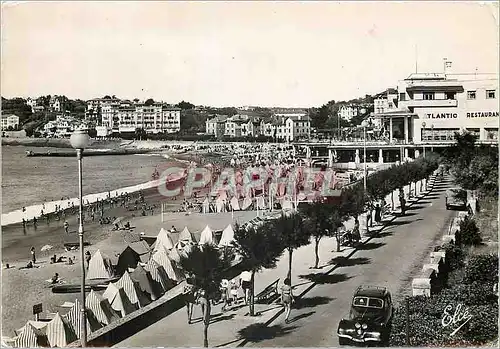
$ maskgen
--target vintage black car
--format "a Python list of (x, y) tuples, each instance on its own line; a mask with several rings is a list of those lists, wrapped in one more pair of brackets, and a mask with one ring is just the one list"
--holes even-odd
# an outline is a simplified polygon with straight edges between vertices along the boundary
[(445, 201), (447, 210), (454, 209), (458, 209), (465, 210), (467, 206), (467, 191), (460, 188), (451, 188), (453, 189), (448, 189), (446, 192), (446, 196)]
[(390, 293), (387, 288), (375, 286), (359, 286), (354, 293), (350, 312), (348, 318), (340, 321), (337, 332), (340, 345), (345, 345), (352, 342), (363, 343), (383, 344), (387, 343), (390, 329), (390, 324), (393, 312), (393, 306)]

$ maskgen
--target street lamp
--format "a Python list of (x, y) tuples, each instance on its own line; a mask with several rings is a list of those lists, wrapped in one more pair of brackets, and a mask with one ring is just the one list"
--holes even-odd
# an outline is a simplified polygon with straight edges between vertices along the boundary
[(361, 124), (362, 128), (363, 126), (364, 142), (363, 150), (364, 168), (364, 189), (366, 193), (367, 183), (367, 171), (366, 152), (366, 128), (368, 124), (367, 123), (365, 119)]
[(83, 151), (90, 144), (90, 139), (86, 131), (81, 129), (76, 129), (71, 136), (70, 139), (71, 146), (77, 151), (78, 169), (79, 204), (79, 226), (78, 228), (81, 265), (81, 297), (82, 301), (81, 316), (81, 341), (82, 347), (87, 347), (87, 335), (85, 305), (85, 270), (84, 247), (83, 232), (84, 234), (83, 223), (83, 205), (82, 182), (82, 163)]
[(431, 152), (433, 152), (433, 148), (434, 136), (434, 126), (432, 123), (431, 128), (431, 135), (432, 139), (431, 148)]
[[(422, 142), (423, 146), (423, 153), (424, 159), (426, 155), (425, 150), (425, 144), (426, 143)], [(422, 121), (422, 126), (424, 131), (425, 131), (425, 127), (426, 125), (425, 120), (423, 123)]]

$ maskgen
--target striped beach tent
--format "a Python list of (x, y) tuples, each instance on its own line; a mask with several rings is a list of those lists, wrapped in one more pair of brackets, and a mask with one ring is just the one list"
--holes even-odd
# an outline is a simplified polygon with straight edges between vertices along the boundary
[(256, 205), (258, 208), (263, 210), (266, 209), (265, 200), (263, 196), (260, 196), (256, 198)]
[(247, 210), (252, 204), (252, 199), (248, 196), (246, 196), (243, 201), (241, 209), (243, 210)]
[[(171, 260), (177, 263), (179, 263), (181, 258), (177, 248), (173, 248), (173, 249), (168, 252), (168, 255)], [(177, 243), (176, 246), (177, 247)]]
[(204, 229), (201, 234), (199, 243), (200, 245), (207, 244), (214, 244), (215, 240), (215, 238), (212, 229), (207, 225)]
[(163, 267), (168, 276), (168, 278), (176, 282), (181, 282), (184, 278), (181, 271), (177, 268), (171, 259), (169, 258), (166, 249), (156, 251), (153, 255), (153, 260)]
[(86, 297), (86, 305), (88, 312), (89, 319), (92, 316), (101, 326), (105, 326), (119, 319), (120, 317), (111, 307), (110, 303), (107, 299), (102, 297), (92, 290)]
[(36, 328), (28, 322), (15, 339), (14, 343), (14, 347), (21, 348), (45, 347), (49, 346), (48, 340), (46, 335), (44, 334), (42, 330)]
[(220, 247), (226, 246), (231, 246), (231, 245), (234, 240), (234, 230), (231, 224), (230, 224), (223, 230), (221, 238), (218, 245)]
[(127, 296), (131, 303), (139, 308), (141, 308), (150, 303), (150, 300), (145, 296), (137, 282), (134, 282), (126, 270), (122, 276), (115, 284), (116, 287), (124, 289)]
[(166, 291), (170, 289), (174, 286), (174, 281), (170, 280), (164, 268), (152, 259), (150, 259), (146, 265), (144, 269), (149, 272), (154, 282), (155, 287), (157, 291), (163, 294)]
[(108, 279), (112, 278), (114, 274), (112, 264), (110, 259), (101, 253), (98, 249), (91, 258), (89, 264), (87, 275), (87, 280), (98, 279)]
[(118, 287), (113, 283), (109, 283), (106, 289), (103, 294), (103, 298), (107, 299), (110, 305), (115, 296), (118, 291)]
[(195, 239), (193, 235), (186, 226), (181, 232), (179, 235), (178, 241), (184, 241), (195, 242)]
[(137, 307), (132, 304), (128, 298), (124, 289), (123, 288), (119, 288), (117, 292), (115, 294), (113, 298), (110, 302), (112, 309), (114, 310), (123, 317), (137, 310)]
[(231, 200), (230, 203), (233, 211), (239, 211), (240, 209), (240, 207), (238, 199), (234, 196)]
[(162, 227), (157, 237), (156, 243), (155, 244), (154, 251), (156, 251), (163, 247), (168, 250), (172, 249), (174, 246), (170, 233), (163, 228)]
[[(82, 307), (80, 301), (76, 298), (73, 306), (69, 311), (69, 312), (62, 317), (71, 325), (73, 330), (77, 337), (78, 338), (82, 337), (81, 336), (81, 330), (82, 326), (81, 325), (82, 321), (81, 316), (81, 311)], [(88, 321), (87, 322), (87, 333), (91, 333), (90, 328)]]
[(218, 199), (217, 197), (215, 204), (216, 208), (216, 212), (219, 213), (223, 212), (224, 210), (224, 200), (219, 197)]
[(57, 312), (53, 319), (47, 324), (46, 329), (46, 333), (49, 343), (51, 347), (66, 347), (70, 343), (78, 339), (77, 338), (73, 328), (69, 323), (61, 317)]
[(150, 272), (146, 271), (140, 264), (135, 269), (130, 275), (133, 281), (137, 283), (142, 291), (147, 297), (153, 301), (161, 297), (162, 293), (155, 285)]

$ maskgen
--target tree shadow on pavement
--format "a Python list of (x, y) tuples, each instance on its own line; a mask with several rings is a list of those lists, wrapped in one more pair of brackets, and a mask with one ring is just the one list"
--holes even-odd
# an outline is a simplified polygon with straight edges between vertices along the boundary
[(214, 318), (214, 317), (211, 318), (210, 323), (211, 324), (216, 323), (221, 321), (230, 320), (234, 318), (235, 316), (235, 314), (227, 314), (229, 315), (224, 315), (218, 316)]
[[(387, 223), (387, 226), (400, 226), (410, 224), (414, 222), (422, 220), (420, 217), (419, 219), (413, 220), (395, 221), (393, 221), (389, 223)], [(402, 217), (406, 217), (406, 213), (405, 215)]]
[(369, 264), (371, 260), (372, 259), (364, 257), (354, 258), (347, 258), (343, 256), (332, 258), (328, 264), (332, 265), (335, 264), (339, 267), (344, 267), (358, 265)]
[(307, 274), (299, 275), (299, 278), (308, 280), (309, 281), (318, 284), (333, 284), (345, 281), (351, 278), (346, 275), (348, 274), (333, 274), (325, 275), (321, 273), (309, 273), (311, 274)]
[(334, 300), (334, 298), (319, 296), (313, 296), (315, 297), (298, 298), (295, 303), (291, 306), (295, 309), (311, 308), (315, 307), (319, 305), (323, 305), (327, 304), (333, 300)]
[(376, 249), (380, 247), (385, 245), (385, 243), (381, 242), (369, 242), (371, 243), (366, 243), (358, 247), (358, 250), (371, 250)]
[[(410, 207), (406, 210), (408, 211), (412, 210), (416, 210), (421, 209), (426, 207), (421, 205), (420, 205), (417, 205)], [(418, 202), (421, 203), (423, 202)]]
[(377, 235), (377, 237), (382, 238), (382, 237), (386, 237), (394, 235), (395, 234), (391, 231), (383, 231)]
[(267, 326), (261, 322), (256, 324), (252, 324), (238, 331), (239, 336), (243, 339), (249, 342), (256, 343), (262, 341), (284, 336), (294, 331), (298, 327), (294, 326), (283, 327), (282, 325)]
[(289, 323), (292, 323), (299, 320), (310, 316), (315, 313), (315, 311), (311, 311), (311, 312), (304, 313), (296, 316), (290, 320), (289, 319)]

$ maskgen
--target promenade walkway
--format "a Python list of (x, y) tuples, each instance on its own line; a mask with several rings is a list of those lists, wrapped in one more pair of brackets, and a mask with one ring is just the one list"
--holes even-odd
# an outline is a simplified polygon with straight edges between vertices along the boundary
[[(262, 329), (282, 315), (283, 309), (277, 302), (267, 305), (256, 304), (255, 309), (258, 315), (252, 318), (248, 314), (248, 306), (241, 305), (225, 312), (221, 312), (221, 304), (212, 308), (211, 322), (208, 331), (208, 340), (211, 347), (235, 346), (244, 345), (253, 334), (258, 332), (261, 337), (267, 332)], [(156, 347), (160, 346), (169, 347), (200, 347), (203, 343), (203, 324), (201, 320), (201, 311), (200, 307), (195, 307), (193, 318), (194, 322), (190, 326), (187, 322), (187, 316), (185, 308), (179, 310), (164, 318), (145, 329), (116, 344), (115, 347), (140, 347), (147, 346)], [(337, 252), (336, 238), (323, 238), (320, 243), (319, 249), (320, 263), (320, 269), (310, 269), (314, 264), (314, 244), (307, 245), (296, 250), (293, 255), (292, 278), (293, 292), (295, 296), (301, 297), (311, 290), (318, 283), (327, 278), (331, 283), (334, 278), (338, 282), (343, 281), (343, 274), (330, 274), (344, 258), (349, 258), (356, 250), (350, 247), (342, 247), (340, 252)], [(280, 278), (280, 287), (288, 271), (288, 254), (284, 252), (276, 268), (263, 270), (255, 276), (255, 290), (257, 294), (270, 284)], [(387, 224), (396, 219), (397, 215), (389, 215), (384, 218), (383, 225), (371, 228), (368, 234), (363, 234), (361, 242), (365, 243), (369, 240)], [(420, 199), (416, 199), (408, 200), (409, 208)], [(352, 221), (346, 224), (348, 228), (352, 225)], [(422, 193), (420, 198), (426, 194)], [(288, 330), (292, 331), (293, 326)]]

